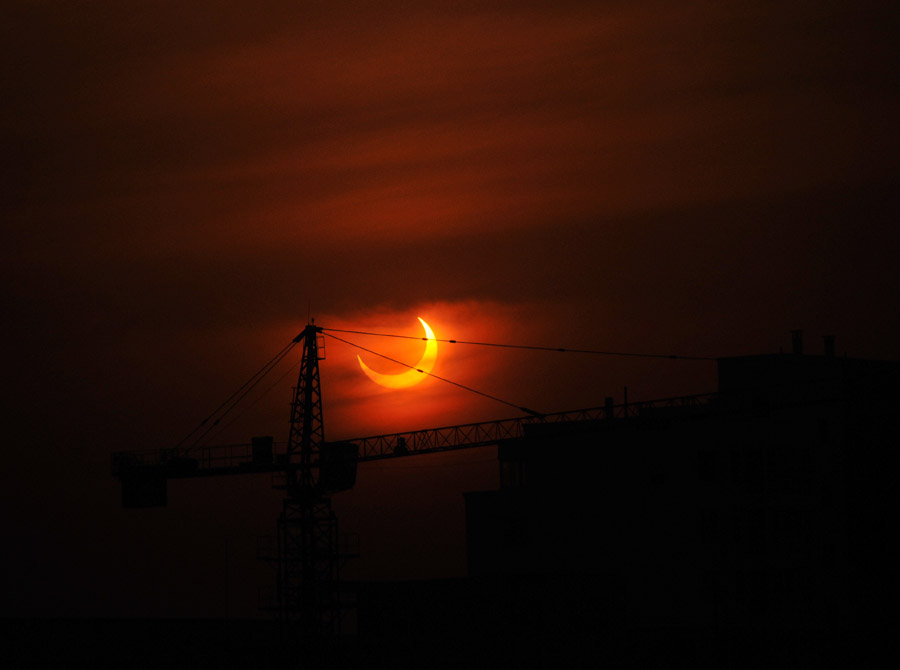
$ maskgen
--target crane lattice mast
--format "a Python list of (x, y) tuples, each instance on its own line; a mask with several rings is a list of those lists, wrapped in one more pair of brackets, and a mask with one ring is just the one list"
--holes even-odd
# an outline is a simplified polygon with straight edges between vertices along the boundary
[(276, 588), (279, 616), (283, 622), (298, 622), (301, 632), (318, 636), (336, 634), (340, 629), (339, 564), (337, 519), (320, 473), (325, 446), (319, 370), (320, 350), (318, 338), (322, 329), (310, 323), (297, 338), (302, 344), (301, 366), (291, 405), (290, 433), (285, 458), (284, 483), (275, 486), (286, 490), (286, 494), (278, 521), (278, 543), (276, 561), (278, 574)]

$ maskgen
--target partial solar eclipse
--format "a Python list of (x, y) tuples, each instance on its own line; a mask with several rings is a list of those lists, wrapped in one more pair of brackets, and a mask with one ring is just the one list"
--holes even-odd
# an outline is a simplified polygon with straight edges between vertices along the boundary
[(424, 354), (418, 362), (412, 368), (400, 374), (381, 374), (371, 369), (364, 363), (358, 354), (357, 358), (363, 371), (373, 382), (388, 388), (398, 389), (410, 387), (421, 382), (433, 368), (436, 360), (437, 344), (433, 332), (426, 322), (419, 317), (418, 318), (425, 330), (427, 340)]

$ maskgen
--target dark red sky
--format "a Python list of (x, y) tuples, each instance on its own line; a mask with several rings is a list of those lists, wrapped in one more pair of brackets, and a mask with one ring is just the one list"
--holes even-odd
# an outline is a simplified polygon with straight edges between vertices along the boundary
[[(0, 11), (3, 281), (8, 382), (4, 389), (9, 464), (3, 470), (6, 593), (2, 614), (201, 615), (221, 613), (216, 572), (230, 543), (231, 613), (252, 613), (250, 590), (267, 579), (251, 562), (256, 533), (272, 532), (278, 501), (267, 482), (183, 482), (172, 486), (168, 511), (119, 511), (117, 484), (107, 473), (111, 451), (172, 445), (302, 328), (310, 312), (323, 325), (415, 334), (422, 315), (439, 337), (612, 350), (711, 356), (777, 351), (793, 328), (805, 329), (809, 350), (818, 351), (823, 333), (835, 333), (839, 353), (900, 359), (897, 205), (900, 101), (895, 11), (889, 2), (365, 3), (134, 2), (7, 2)], [(336, 501), (345, 530), (360, 530), (366, 557), (355, 569), (357, 577), (445, 576), (462, 570), (460, 491), (496, 485), (492, 454), (486, 451), (367, 467), (356, 490)], [(442, 346), (435, 373), (542, 412), (601, 404), (606, 395), (647, 398), (714, 390), (714, 367), (704, 363), (567, 357)], [(510, 416), (514, 411), (431, 379), (407, 392), (382, 392), (357, 372), (353, 349), (330, 341), (322, 372), (327, 437), (336, 438)], [(218, 437), (225, 441), (268, 433), (285, 438), (289, 380)], [(418, 345), (357, 338), (358, 343), (415, 361)]]

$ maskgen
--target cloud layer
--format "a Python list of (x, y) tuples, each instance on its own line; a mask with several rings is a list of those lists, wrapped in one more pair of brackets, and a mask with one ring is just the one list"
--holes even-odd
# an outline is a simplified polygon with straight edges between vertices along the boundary
[[(10, 575), (81, 533), (103, 545), (125, 521), (108, 516), (117, 492), (106, 473), (110, 451), (171, 445), (303, 327), (309, 313), (323, 326), (414, 333), (420, 315), (444, 338), (625, 351), (713, 356), (779, 350), (791, 328), (838, 335), (838, 351), (869, 357), (900, 358), (896, 260), (900, 97), (891, 4), (884, 2), (647, 2), (482, 3), (177, 2), (5, 3), (0, 15), (3, 178), (0, 182), (3, 235), (0, 259), (8, 366), (4, 405), (16, 419), (9, 440), (36, 447), (13, 451), (3, 490), (34, 512), (15, 523), (21, 537), (52, 508), (72, 511), (41, 544), (29, 543)], [(439, 350), (437, 374), (521, 406), (550, 411), (601, 403), (606, 395), (645, 398), (713, 390), (714, 368), (667, 362), (555, 356), (447, 345)], [(331, 341), (322, 369), (327, 435), (338, 438), (509, 416), (511, 408), (433, 379), (397, 396), (374, 387), (355, 368), (355, 350)], [(220, 437), (285, 433), (291, 375)], [(179, 559), (143, 552), (137, 529), (116, 551), (146, 568)], [(84, 553), (56, 571), (61, 581), (98, 562)], [(83, 611), (90, 597), (71, 586), (65, 612)], [(40, 599), (20, 593), (16, 612), (41, 610)], [(416, 359), (398, 343), (359, 341)], [(129, 603), (111, 598), (105, 610), (128, 611)]]

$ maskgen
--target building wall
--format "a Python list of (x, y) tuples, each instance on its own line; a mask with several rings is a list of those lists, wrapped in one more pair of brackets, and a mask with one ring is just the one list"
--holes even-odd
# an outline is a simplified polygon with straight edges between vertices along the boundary
[[(537, 426), (521, 440), (503, 445), (499, 451), (502, 489), (466, 495), (469, 572), (474, 576), (564, 575), (620, 597), (592, 604), (597, 621), (617, 617), (635, 626), (689, 626), (739, 628), (830, 629), (856, 626), (872, 607), (869, 596), (888, 575), (885, 517), (891, 511), (890, 473), (899, 430), (895, 416), (897, 364), (815, 356), (783, 355), (720, 360), (720, 394), (698, 411), (647, 406), (637, 417), (579, 424)], [(573, 594), (572, 607), (583, 606)]]

